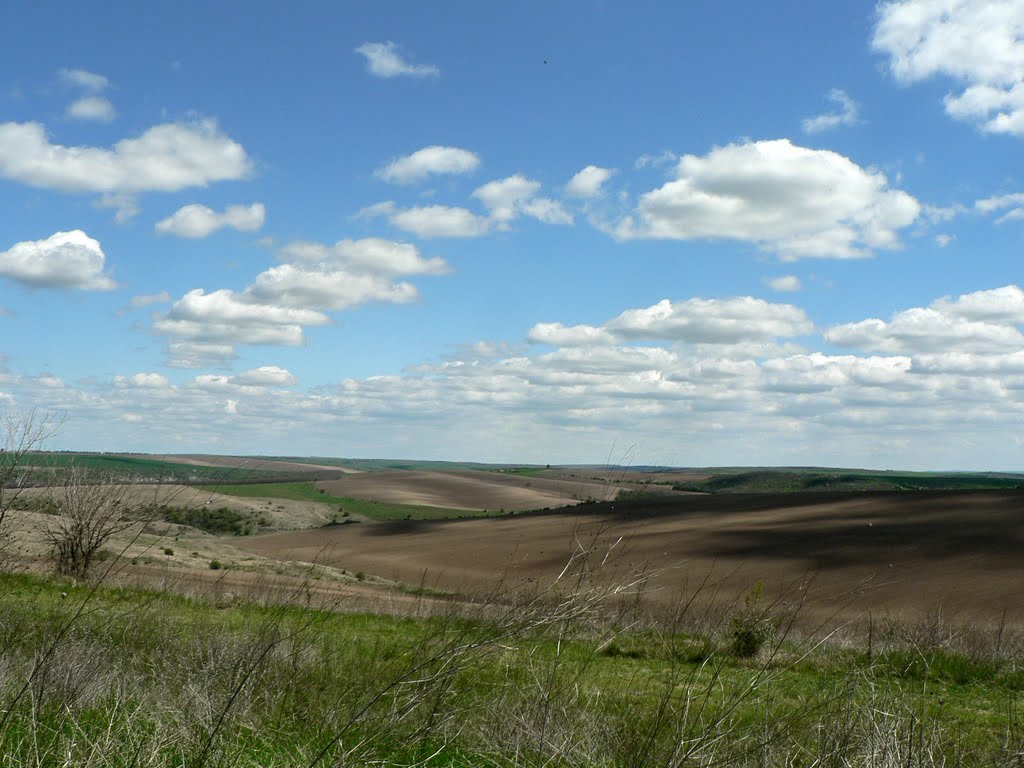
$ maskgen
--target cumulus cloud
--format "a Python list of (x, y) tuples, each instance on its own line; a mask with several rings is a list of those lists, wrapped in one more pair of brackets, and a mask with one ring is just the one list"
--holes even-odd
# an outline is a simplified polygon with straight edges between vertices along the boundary
[(710, 239), (723, 238), (754, 242), (788, 260), (809, 257), (832, 258), (856, 258), (870, 256), (874, 250), (900, 247), (898, 231), (916, 221), (921, 211), (920, 203), (904, 191), (890, 189), (884, 173), (862, 168), (836, 152), (799, 147), (784, 139), (741, 143), (716, 148), (704, 156), (686, 155), (678, 163), (675, 180), (641, 196), (636, 213), (619, 223), (613, 233), (621, 238)]
[(325, 314), (314, 310), (263, 304), (249, 300), (226, 288), (208, 293), (202, 289), (194, 289), (173, 304), (169, 312), (155, 320), (153, 326), (156, 332), (180, 340), (223, 345), (243, 344), (296, 346), (304, 343), (303, 326), (328, 324), (330, 320)]
[(942, 75), (957, 81), (964, 90), (945, 96), (945, 109), (950, 116), (977, 124), (983, 131), (1024, 135), (1024, 6), (1017, 0), (955, 0), (939, 3), (929, 0), (898, 0), (881, 4), (872, 42), (874, 48), (888, 56), (892, 73), (900, 82), (911, 83)]
[(613, 344), (617, 338), (605, 329), (587, 325), (566, 326), (560, 323), (539, 323), (533, 326), (528, 333), (527, 337), (530, 342), (565, 347)]
[(110, 123), (116, 118), (116, 111), (112, 103), (104, 97), (98, 96), (88, 96), (76, 100), (69, 105), (66, 112), (67, 116), (73, 119)]
[(802, 283), (798, 276), (791, 275), (787, 275), (774, 278), (768, 278), (767, 283), (775, 292), (795, 292), (801, 290)]
[(158, 373), (147, 373), (143, 372), (128, 376), (117, 375), (114, 379), (114, 386), (120, 388), (140, 388), (159, 389), (168, 387), (170, 383), (167, 377)]
[(169, 367), (189, 369), (196, 369), (214, 367), (227, 367), (237, 356), (234, 345), (204, 342), (182, 341), (172, 341), (166, 347), (167, 358), (166, 363)]
[(463, 238), (483, 236), (492, 230), (492, 221), (465, 208), (440, 205), (418, 206), (403, 209), (398, 207), (393, 201), (384, 201), (363, 209), (356, 215), (360, 218), (386, 217), (392, 226), (426, 239), (441, 237)]
[(221, 132), (213, 120), (204, 120), (192, 123), (173, 123), (154, 126), (138, 137), (119, 141), (111, 149), (83, 146), (70, 147), (51, 143), (43, 125), (33, 122), (23, 123), (9, 122), (0, 124), (0, 176), (38, 188), (72, 192), (132, 194), (148, 191), (172, 192), (192, 187), (204, 187), (213, 182), (246, 178), (251, 173), (252, 164), (243, 147)]
[(84, 89), (88, 91), (97, 92), (103, 91), (111, 85), (108, 77), (82, 69), (76, 69), (62, 68), (59, 72), (60, 77), (65, 84)]
[(575, 198), (591, 198), (599, 196), (603, 190), (603, 185), (614, 175), (614, 170), (592, 165), (588, 165), (572, 177), (566, 186), (566, 195)]
[(355, 52), (365, 57), (367, 64), (367, 71), (376, 77), (385, 78), (391, 78), (401, 76), (408, 76), (418, 78), (437, 77), (441, 74), (439, 68), (433, 65), (417, 65), (407, 62), (398, 52), (396, 43), (389, 41), (384, 42), (367, 42), (355, 49)]
[(295, 241), (282, 247), (282, 256), (287, 260), (299, 263), (327, 263), (355, 270), (385, 275), (443, 274), (450, 270), (447, 264), (441, 257), (424, 258), (415, 245), (373, 237), (356, 240), (344, 239), (332, 245), (306, 241)]
[(489, 182), (479, 187), (473, 192), (473, 196), (481, 201), (488, 209), (495, 220), (502, 221), (509, 221), (517, 216), (517, 207), (523, 202), (534, 196), (541, 186), (539, 182), (530, 180), (519, 174)]
[(763, 342), (778, 338), (805, 335), (815, 330), (813, 324), (802, 309), (789, 304), (776, 304), (748, 296), (724, 299), (695, 298), (675, 302), (665, 299), (650, 307), (626, 310), (600, 327), (586, 325), (566, 326), (559, 323), (539, 323), (530, 330), (527, 337), (529, 341), (567, 347), (600, 345), (641, 340), (664, 340), (679, 341), (697, 345), (729, 345), (744, 342)]
[(911, 353), (934, 354), (957, 351), (993, 354), (1014, 352), (1024, 348), (1024, 336), (1017, 327), (1024, 322), (1024, 290), (1014, 284), (1001, 288), (965, 294), (958, 297), (938, 299), (928, 307), (915, 307), (896, 313), (890, 321), (873, 318), (832, 327), (826, 331), (825, 338), (835, 345), (887, 353)]
[(228, 206), (223, 213), (219, 213), (204, 205), (194, 204), (184, 206), (169, 217), (158, 222), (155, 226), (156, 233), (174, 235), (179, 237), (196, 239), (203, 238), (223, 228), (231, 228), (241, 231), (255, 231), (262, 227), (265, 221), (266, 212), (263, 204), (255, 203), (249, 206), (239, 205)]
[(406, 282), (393, 283), (390, 279), (374, 275), (353, 273), (326, 265), (306, 267), (292, 264), (285, 264), (263, 271), (247, 290), (246, 295), (256, 301), (286, 307), (316, 307), (333, 310), (343, 310), (371, 301), (382, 301), (392, 303), (408, 303), (416, 300), (419, 294), (415, 286)]
[(107, 291), (116, 288), (114, 280), (104, 273), (105, 265), (105, 255), (99, 242), (79, 229), (68, 232), (59, 232), (43, 240), (20, 242), (0, 254), (0, 277), (4, 277), (34, 288), (51, 288)]
[(480, 159), (474, 152), (460, 148), (434, 145), (419, 150), (409, 155), (396, 159), (374, 172), (377, 177), (389, 182), (401, 184), (409, 184), (420, 181), (432, 175), (447, 175), (471, 173), (479, 167)]
[(664, 300), (648, 308), (627, 310), (603, 327), (624, 339), (669, 339), (698, 343), (730, 343), (805, 335), (815, 330), (813, 324), (802, 309), (788, 304), (775, 304), (759, 299), (747, 296), (727, 299), (711, 299), (695, 298), (679, 302)]
[(481, 215), (465, 207), (440, 205), (415, 206), (401, 209), (392, 201), (384, 201), (364, 208), (356, 215), (360, 218), (386, 217), (392, 226), (423, 238), (449, 237), (454, 238), (480, 237), (496, 230), (507, 230), (513, 221), (522, 216), (527, 216), (549, 224), (572, 224), (575, 218), (558, 200), (537, 196), (542, 184), (515, 173), (508, 177), (487, 182), (473, 191), (472, 196), (486, 207), (487, 215)]
[(242, 372), (230, 380), (234, 383), (245, 386), (274, 387), (289, 387), (295, 385), (298, 381), (297, 377), (286, 369), (276, 366), (263, 366)]
[(225, 289), (208, 293), (201, 289), (192, 290), (172, 305), (170, 311), (154, 319), (153, 330), (174, 340), (167, 350), (171, 366), (192, 368), (201, 367), (204, 360), (220, 364), (233, 357), (236, 344), (252, 344), (297, 346), (305, 342), (303, 326), (323, 325), (331, 321), (325, 312), (350, 309), (369, 302), (408, 303), (418, 299), (418, 288), (407, 281), (396, 281), (397, 276), (439, 274), (449, 271), (445, 261), (437, 257), (425, 259), (414, 245), (375, 238), (357, 240), (344, 239), (332, 245), (298, 240), (283, 247), (279, 253), (284, 263), (261, 272), (241, 293)]
[(859, 122), (859, 105), (841, 89), (832, 89), (828, 96), (829, 100), (838, 106), (839, 110), (826, 113), (802, 120), (803, 131), (810, 134), (818, 133), (842, 126), (854, 125)]

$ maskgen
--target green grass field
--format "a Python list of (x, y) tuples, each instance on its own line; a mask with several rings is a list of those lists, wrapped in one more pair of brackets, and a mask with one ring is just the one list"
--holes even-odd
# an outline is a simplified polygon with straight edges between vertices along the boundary
[(207, 595), (189, 598), (138, 589), (97, 589), (29, 576), (0, 575), (0, 751), (5, 766), (536, 766), (847, 766), (1018, 765), (1024, 736), (1018, 702), (1024, 686), (1019, 647), (964, 653), (879, 634), (874, 651), (791, 639), (750, 659), (730, 654), (730, 622), (692, 632), (628, 629), (630, 617), (608, 623), (597, 620), (597, 595), (585, 589), (547, 593), (548, 599), (506, 596), (485, 606), (412, 618), (327, 611), (309, 604), (301, 586), (283, 605), (266, 595), (251, 603), (214, 586)]
[(441, 519), (484, 515), (484, 512), (413, 505), (405, 505), (335, 496), (318, 490), (313, 482), (285, 482), (281, 483), (198, 485), (200, 490), (247, 498), (275, 498), (295, 501), (327, 504), (335, 508), (334, 512), (343, 512), (379, 520), (414, 519)]

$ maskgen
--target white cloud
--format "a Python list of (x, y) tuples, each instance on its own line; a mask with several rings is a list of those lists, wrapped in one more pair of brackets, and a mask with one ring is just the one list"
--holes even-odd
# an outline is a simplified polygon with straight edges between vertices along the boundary
[(364, 238), (359, 240), (343, 239), (332, 246), (306, 241), (296, 241), (288, 244), (282, 248), (282, 255), (290, 261), (301, 263), (325, 263), (354, 270), (383, 275), (443, 274), (449, 271), (447, 263), (440, 257), (424, 259), (415, 245), (378, 238)]
[(408, 303), (416, 300), (419, 294), (415, 286), (406, 282), (392, 283), (389, 279), (370, 274), (361, 274), (324, 265), (317, 265), (309, 267), (291, 264), (284, 264), (265, 271), (259, 275), (247, 290), (246, 296), (256, 301), (283, 307), (314, 307), (333, 310), (348, 309), (370, 301), (382, 301), (392, 303)]
[(859, 121), (859, 105), (841, 89), (832, 89), (828, 96), (829, 100), (839, 106), (840, 110), (836, 112), (829, 112), (811, 118), (807, 118), (802, 121), (803, 132), (814, 134), (845, 125), (856, 125)]
[(1011, 193), (980, 199), (975, 202), (975, 208), (982, 213), (989, 213), (1006, 208), (1015, 208), (1024, 206), (1024, 193)]
[(634, 169), (641, 170), (647, 168), (657, 168), (677, 164), (679, 159), (677, 154), (669, 150), (665, 150), (658, 154), (645, 154), (638, 157), (634, 164)]
[(524, 214), (545, 223), (555, 225), (572, 225), (575, 217), (558, 201), (543, 197), (536, 197), (521, 203), (519, 209)]
[(58, 232), (44, 240), (20, 242), (0, 254), (0, 277), (6, 277), (34, 288), (51, 288), (107, 291), (116, 288), (114, 280), (104, 273), (105, 255), (99, 242), (79, 229), (68, 232)]
[(969, 320), (979, 320), (1014, 325), (1024, 324), (1024, 291), (1018, 285), (1007, 285), (1000, 288), (978, 291), (962, 295), (954, 299), (945, 296), (933, 302), (932, 306), (945, 314)]
[(602, 328), (586, 325), (566, 326), (560, 323), (538, 323), (531, 328), (527, 336), (528, 340), (535, 343), (547, 344), (562, 347), (601, 345), (614, 344), (615, 336)]
[(1014, 284), (1000, 288), (966, 294), (953, 299), (947, 298), (938, 299), (926, 308), (916, 307), (896, 313), (889, 322), (874, 318), (829, 328), (825, 335), (826, 340), (836, 345), (888, 353), (907, 353), (936, 354), (948, 352), (961, 352), (995, 354), (1013, 352), (1024, 348), (1024, 336), (1017, 327), (1024, 322), (1024, 290)]
[(603, 190), (603, 185), (614, 175), (614, 170), (592, 165), (588, 165), (572, 177), (566, 186), (566, 195), (575, 198), (591, 198), (599, 196)]
[(1024, 135), (1024, 5), (1017, 0), (949, 0), (945, 2), (930, 0), (899, 0), (880, 4), (878, 20), (872, 42), (875, 49), (889, 56), (891, 71), (900, 82), (913, 83), (938, 75), (950, 77), (963, 86), (962, 92), (945, 96), (945, 108), (950, 117), (975, 123), (988, 132)]
[(98, 92), (105, 90), (110, 86), (110, 82), (107, 77), (82, 69), (64, 69), (59, 70), (60, 77), (66, 84), (89, 91)]
[(167, 314), (157, 318), (153, 325), (154, 331), (181, 341), (189, 341), (217, 345), (231, 345), (240, 344), (297, 346), (304, 343), (303, 325), (327, 325), (331, 319), (316, 310), (262, 304), (245, 298), (226, 288), (208, 293), (201, 289), (194, 289), (176, 301)]
[(436, 77), (440, 75), (440, 70), (435, 65), (415, 65), (408, 62), (398, 53), (397, 46), (393, 41), (385, 42), (367, 42), (355, 49), (355, 52), (364, 56), (367, 62), (367, 70), (375, 76), (383, 78), (391, 78), (399, 76), (408, 76), (420, 78), (429, 77)]
[(100, 96), (89, 96), (75, 100), (68, 108), (66, 113), (68, 117), (80, 120), (110, 123), (116, 118), (116, 111), (112, 103), (107, 99)]
[(648, 308), (627, 310), (602, 327), (623, 339), (670, 339), (693, 343), (722, 344), (805, 335), (815, 330), (813, 324), (802, 309), (788, 304), (775, 304), (756, 298), (747, 296), (727, 299), (711, 299), (695, 298), (673, 303), (666, 299)]
[(297, 377), (286, 369), (276, 366), (263, 366), (245, 371), (232, 378), (232, 382), (240, 385), (266, 387), (289, 387), (295, 385), (298, 381)]
[(534, 197), (541, 187), (540, 182), (528, 179), (519, 173), (508, 177), (486, 183), (475, 190), (471, 195), (480, 200), (489, 211), (491, 221), (499, 228), (504, 228), (521, 214), (527, 215), (550, 224), (571, 224), (574, 217), (559, 203), (551, 199)]
[(479, 199), (490, 212), (492, 218), (500, 223), (510, 221), (518, 215), (518, 205), (534, 196), (541, 186), (539, 182), (530, 180), (519, 174), (515, 174), (506, 178), (489, 182), (476, 189), (473, 193), (473, 197)]
[(713, 239), (722, 238), (751, 241), (788, 259), (808, 257), (855, 258), (870, 256), (875, 249), (900, 247), (898, 230), (916, 221), (922, 206), (909, 194), (889, 188), (884, 173), (864, 169), (836, 152), (799, 147), (784, 139), (734, 144), (714, 149), (706, 156), (685, 155), (679, 162), (676, 179), (642, 196), (635, 215), (620, 222), (614, 233), (621, 238)]
[(127, 377), (119, 375), (114, 377), (114, 386), (120, 388), (139, 388), (160, 389), (168, 387), (170, 383), (166, 376), (158, 373), (146, 373), (142, 372)]
[(204, 238), (221, 228), (231, 228), (241, 231), (255, 231), (262, 227), (265, 221), (266, 212), (263, 204), (255, 203), (249, 206), (239, 205), (228, 206), (223, 213), (218, 213), (206, 206), (197, 204), (183, 206), (171, 216), (158, 222), (155, 226), (156, 233), (173, 235), (184, 238)]
[(802, 283), (798, 276), (791, 275), (787, 275), (774, 278), (768, 278), (767, 283), (775, 292), (795, 292), (801, 290)]
[(423, 238), (450, 237), (455, 238), (480, 237), (496, 230), (507, 230), (515, 219), (525, 215), (548, 224), (572, 224), (575, 218), (558, 200), (535, 196), (541, 187), (540, 183), (518, 174), (488, 182), (475, 189), (471, 196), (480, 201), (488, 211), (486, 217), (464, 207), (440, 205), (415, 206), (401, 209), (392, 201), (382, 201), (358, 211), (357, 218), (386, 217), (393, 226)]
[(357, 215), (364, 218), (385, 215), (393, 226), (423, 238), (450, 237), (461, 238), (482, 236), (492, 230), (492, 222), (487, 218), (479, 215), (465, 208), (439, 205), (421, 206), (399, 209), (391, 200), (365, 208)]
[(346, 310), (373, 301), (401, 304), (418, 300), (417, 286), (405, 281), (393, 281), (399, 275), (444, 274), (449, 266), (440, 258), (424, 259), (415, 246), (376, 238), (342, 240), (332, 245), (298, 240), (281, 248), (281, 255), (286, 261), (259, 274), (244, 291), (221, 290), (207, 293), (201, 289), (192, 290), (175, 303), (169, 312), (155, 318), (153, 330), (174, 340), (168, 347), (169, 365), (186, 368), (203, 367), (205, 363), (222, 365), (234, 357), (234, 345), (241, 344), (298, 345), (304, 343), (303, 326), (323, 325), (331, 321), (324, 311)]
[(69, 147), (51, 143), (43, 126), (36, 122), (0, 124), (0, 176), (35, 187), (69, 192), (136, 193), (147, 191), (177, 191), (191, 187), (204, 187), (213, 182), (246, 178), (251, 173), (252, 165), (243, 147), (219, 131), (214, 121), (206, 120), (187, 124), (179, 123), (156, 125), (137, 138), (120, 140), (110, 149), (83, 146)]
[(420, 181), (431, 175), (448, 174), (464, 174), (473, 172), (480, 165), (480, 158), (474, 153), (465, 149), (434, 145), (419, 150), (409, 155), (396, 159), (374, 172), (377, 177), (389, 182), (401, 184), (409, 184)]
[(168, 344), (166, 350), (168, 367), (194, 369), (213, 367), (225, 367), (238, 357), (233, 344), (183, 341), (173, 341)]
[(987, 214), (1009, 208), (1010, 210), (1000, 216), (997, 220), (998, 224), (1024, 219), (1024, 193), (1012, 193), (981, 199), (975, 202), (975, 207), (979, 212)]
[(138, 195), (134, 193), (106, 193), (95, 203), (99, 207), (115, 209), (115, 221), (119, 224), (124, 224), (132, 220), (140, 211), (138, 200)]
[(627, 310), (599, 327), (587, 325), (565, 326), (560, 323), (538, 323), (528, 333), (528, 341), (567, 347), (604, 345), (639, 340), (672, 340), (698, 345), (724, 345), (768, 341), (778, 338), (810, 334), (815, 328), (804, 311), (792, 305), (773, 303), (747, 296), (727, 299), (712, 299), (696, 298), (675, 302), (665, 299), (650, 307)]
[(948, 246), (955, 239), (955, 235), (944, 233), (942, 233), (935, 236), (934, 240), (939, 247), (944, 248)]

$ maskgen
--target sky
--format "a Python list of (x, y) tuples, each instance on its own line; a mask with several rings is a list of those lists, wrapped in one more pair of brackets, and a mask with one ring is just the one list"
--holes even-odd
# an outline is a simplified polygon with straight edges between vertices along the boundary
[(33, 409), (67, 419), (49, 447), (71, 450), (410, 458), (520, 463), (622, 463), (684, 466), (819, 465), (912, 469), (1024, 470), (1024, 294), (1021, 264), (1024, 208), (1024, 0), (894, 0), (890, 2), (466, 2), (182, 3), (3, 3), (0, 18), (0, 413), (17, 417)]

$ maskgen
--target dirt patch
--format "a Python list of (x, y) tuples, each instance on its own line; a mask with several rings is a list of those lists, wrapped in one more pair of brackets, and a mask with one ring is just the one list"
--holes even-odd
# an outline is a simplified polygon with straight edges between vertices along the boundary
[(319, 561), (384, 577), (454, 591), (479, 588), (500, 578), (524, 581), (553, 579), (580, 542), (614, 554), (604, 566), (609, 579), (623, 579), (640, 568), (654, 573), (648, 598), (669, 605), (708, 575), (723, 595), (741, 595), (761, 580), (768, 594), (793, 589), (813, 574), (810, 606), (820, 614), (858, 614), (870, 609), (877, 616), (938, 610), (972, 620), (993, 620), (1006, 611), (1011, 621), (1024, 621), (1024, 591), (1020, 590), (1020, 564), (1024, 558), (1024, 491), (981, 491), (977, 492), (820, 493), (675, 497), (590, 505), (556, 513), (469, 520), (381, 523), (254, 537), (238, 544), (268, 558)]

